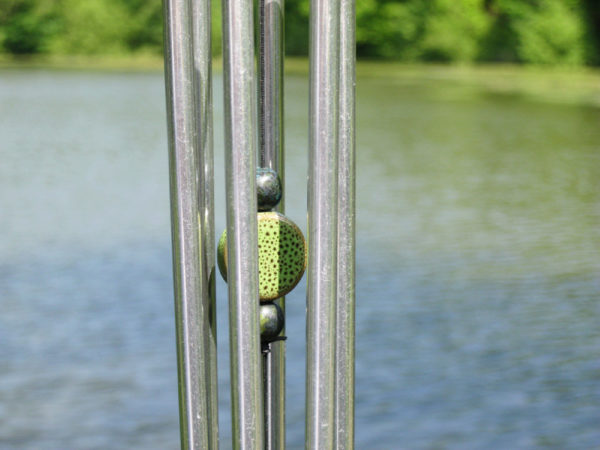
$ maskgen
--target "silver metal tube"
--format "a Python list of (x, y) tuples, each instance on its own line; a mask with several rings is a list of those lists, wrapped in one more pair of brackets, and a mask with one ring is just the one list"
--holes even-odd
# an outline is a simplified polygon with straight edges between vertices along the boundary
[(234, 449), (263, 449), (264, 441), (263, 399), (259, 321), (257, 207), (255, 172), (256, 164), (256, 87), (254, 74), (253, 7), (251, 0), (224, 0), (223, 5), (223, 27), (225, 114), (225, 141), (227, 224), (228, 276), (229, 303), (232, 418), (232, 436)]
[[(285, 449), (285, 345), (284, 341), (277, 341), (270, 343), (270, 351), (264, 356), (265, 372), (264, 370), (265, 382), (265, 450)], [(284, 299), (280, 299), (278, 303), (283, 309)]]
[[(283, 197), (276, 209), (284, 213), (285, 182), (284, 165), (283, 103), (284, 5), (283, 0), (258, 0), (258, 95), (259, 117), (259, 166), (271, 168), (280, 175)], [(270, 351), (264, 355), (265, 425), (265, 450), (285, 449), (285, 341), (277, 341), (269, 344)], [(285, 313), (285, 297), (276, 301)]]
[(264, 372), (264, 392), (265, 400), (264, 404), (265, 412), (265, 449), (269, 450), (285, 448), (285, 413), (284, 409), (285, 405), (284, 397), (285, 393), (285, 362), (284, 355), (285, 349), (283, 340), (269, 343), (270, 351), (263, 356)]
[(214, 175), (212, 97), (211, 48), (211, 7), (210, 0), (193, 0), (192, 7), (194, 70), (197, 97), (196, 106), (198, 132), (199, 163), (200, 175), (198, 189), (201, 242), (205, 243), (201, 251), (202, 265), (205, 269), (200, 273), (201, 279), (203, 309), (207, 311), (209, 328), (204, 334), (207, 357), (205, 367), (206, 372), (204, 378), (208, 399), (209, 449), (218, 449), (218, 386), (217, 363), (217, 347), (215, 275), (214, 223)]
[(207, 391), (208, 385), (205, 380), (211, 355), (206, 336), (215, 331), (211, 326), (209, 308), (212, 290), (207, 281), (214, 268), (212, 260), (214, 241), (210, 237), (212, 230), (212, 216), (210, 211), (199, 218), (200, 210), (209, 206), (212, 195), (211, 179), (203, 177), (199, 170), (200, 166), (210, 164), (209, 148), (199, 143), (210, 145), (210, 136), (198, 136), (198, 118), (207, 124), (206, 132), (210, 134), (210, 115), (208, 109), (198, 110), (197, 97), (203, 98), (204, 93), (197, 94), (195, 81), (192, 34), (192, 12), (189, 0), (166, 0), (164, 4), (165, 30), (165, 69), (168, 121), (172, 235), (177, 355), (178, 367), (181, 443), (182, 449), (198, 449), (211, 448), (213, 428), (216, 424), (210, 416), (212, 398)]
[(282, 153), (283, 145), (283, 33), (284, 6), (283, 0), (258, 0), (258, 8), (259, 28), (258, 26), (259, 60), (258, 68), (259, 94), (258, 102), (259, 108), (259, 166), (268, 167), (279, 172), (283, 167)]
[(340, 41), (339, 149), (338, 220), (338, 253), (336, 335), (336, 358), (335, 443), (334, 448), (341, 450), (350, 450), (354, 448), (354, 391), (355, 321), (355, 104), (355, 0), (341, 0), (340, 23)]
[(332, 449), (334, 442), (335, 356), (335, 326), (337, 290), (337, 248), (338, 208), (337, 204), (338, 170), (338, 126), (339, 96), (338, 85), (340, 64), (339, 55), (339, 22), (340, 0), (314, 0), (311, 5), (310, 30), (310, 105), (308, 205), (309, 252), (307, 298), (306, 433), (306, 449)]

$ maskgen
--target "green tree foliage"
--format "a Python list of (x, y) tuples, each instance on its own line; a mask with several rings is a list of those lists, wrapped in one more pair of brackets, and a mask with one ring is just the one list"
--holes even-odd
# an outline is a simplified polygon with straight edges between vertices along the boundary
[(368, 0), (357, 5), (357, 50), (360, 55), (375, 58), (398, 59), (409, 61), (472, 61), (477, 51), (477, 43), (488, 27), (485, 14), (481, 7), (481, 0), (437, 0), (387, 1)]
[(487, 9), (493, 18), (492, 28), (481, 48), (480, 59), (493, 61), (504, 60), (541, 64), (564, 64), (575, 65), (589, 62), (589, 46), (594, 46), (592, 32), (586, 13), (585, 2), (578, 0), (538, 0), (534, 1), (512, 0), (490, 0), (486, 2)]
[(591, 36), (586, 45), (587, 61), (593, 64), (597, 64), (600, 63), (600, 2), (597, 0), (586, 0), (585, 3), (586, 14), (588, 21), (588, 28), (590, 31)]
[(57, 17), (54, 11), (52, 0), (0, 0), (0, 42), (5, 51), (15, 54), (23, 54), (40, 53), (47, 50), (48, 39), (57, 31)]
[[(600, 3), (596, 0), (358, 0), (356, 4), (357, 40), (357, 54), (362, 57), (415, 61), (459, 62), (480, 61), (515, 62), (541, 64), (568, 64), (573, 65), (597, 62), (598, 46), (600, 39)], [(309, 0), (286, 0), (286, 49), (289, 54), (302, 55), (307, 53), (307, 40), (309, 13)]]
[(50, 48), (57, 53), (74, 54), (105, 54), (123, 53), (126, 49), (129, 26), (126, 7), (121, 0), (61, 0), (57, 5), (56, 9), (60, 19), (60, 30), (52, 37)]
[[(360, 57), (409, 61), (458, 62), (504, 62), (571, 65), (596, 64), (600, 63), (600, 2), (596, 0), (356, 0), (357, 52)], [(73, 54), (105, 54), (162, 51), (162, 0), (0, 0), (0, 46), (3, 51), (14, 54), (56, 53)], [(286, 36), (286, 51), (288, 55), (307, 55), (310, 0), (285, 0)], [(220, 1), (212, 1), (213, 52), (219, 55), (221, 47)]]
[(125, 6), (128, 18), (129, 25), (126, 34), (126, 43), (128, 48), (132, 50), (148, 49), (152, 51), (162, 48), (162, 4), (161, 0), (120, 0)]

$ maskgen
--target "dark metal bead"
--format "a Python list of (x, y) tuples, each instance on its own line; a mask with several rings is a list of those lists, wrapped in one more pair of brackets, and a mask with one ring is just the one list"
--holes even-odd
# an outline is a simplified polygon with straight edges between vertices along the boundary
[(282, 191), (280, 179), (276, 171), (267, 168), (258, 168), (257, 171), (256, 181), (258, 204), (258, 211), (268, 211), (274, 208), (278, 204), (281, 199)]
[(284, 315), (282, 310), (276, 303), (266, 303), (260, 305), (260, 325), (261, 339), (264, 341), (268, 341), (277, 337), (281, 332), (284, 326)]

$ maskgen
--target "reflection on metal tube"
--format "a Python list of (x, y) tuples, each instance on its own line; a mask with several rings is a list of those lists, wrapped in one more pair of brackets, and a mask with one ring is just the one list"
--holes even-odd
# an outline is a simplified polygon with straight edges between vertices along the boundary
[(259, 166), (271, 168), (276, 171), (282, 176), (283, 162), (282, 158), (283, 140), (283, 13), (284, 4), (282, 0), (259, 0), (258, 7), (259, 28), (258, 33), (259, 38), (258, 42), (259, 48), (258, 57), (259, 61), (258, 68), (259, 94), (258, 102), (259, 108)]
[(336, 338), (336, 358), (335, 443), (334, 448), (351, 450), (354, 446), (354, 361), (355, 347), (354, 343), (355, 333), (355, 5), (354, 0), (341, 0), (340, 23), (340, 45), (339, 144), (338, 226), (338, 251)]
[[(164, 4), (165, 30), (165, 71), (168, 119), (172, 236), (179, 393), (181, 440), (181, 445), (183, 449), (214, 448), (210, 444), (217, 437), (216, 422), (211, 417), (211, 412), (216, 406), (216, 398), (209, 394), (205, 375), (211, 371), (212, 357), (208, 335), (214, 334), (209, 312), (212, 295), (208, 280), (213, 269), (212, 210), (212, 177), (203, 177), (199, 170), (209, 171), (212, 158), (210, 146), (210, 100), (206, 98), (206, 89), (196, 93), (192, 35), (192, 9), (188, 0), (166, 0)], [(197, 19), (204, 24), (209, 23), (209, 16), (201, 13)], [(210, 55), (198, 55), (199, 59), (209, 60)], [(197, 110), (196, 99), (200, 99), (201, 111)], [(210, 90), (210, 77), (205, 86)], [(205, 124), (199, 131), (198, 122)]]
[(335, 335), (337, 267), (337, 236), (338, 220), (337, 216), (338, 158), (338, 127), (339, 95), (338, 86), (340, 63), (339, 23), (340, 0), (313, 0), (311, 7), (310, 30), (310, 108), (308, 200), (309, 251), (307, 299), (306, 427), (306, 449), (333, 448), (334, 441), (335, 353)]
[[(284, 35), (283, 31), (284, 7), (283, 0), (258, 0), (258, 85), (259, 129), (259, 166), (275, 170), (281, 178), (283, 197), (276, 210), (284, 213), (285, 184), (284, 167), (283, 102), (283, 49)], [(285, 449), (285, 341), (276, 341), (269, 344), (269, 352), (264, 354), (265, 436), (265, 449)], [(285, 297), (276, 301), (285, 313)]]
[(198, 188), (199, 210), (202, 250), (201, 254), (203, 270), (200, 274), (201, 278), (202, 298), (203, 309), (207, 311), (209, 328), (208, 332), (204, 333), (207, 359), (205, 366), (205, 374), (203, 378), (206, 385), (208, 400), (208, 424), (210, 449), (218, 449), (218, 407), (217, 344), (215, 288), (214, 207), (214, 168), (213, 145), (211, 51), (211, 9), (210, 0), (194, 0), (192, 4), (194, 71), (197, 97), (196, 104), (199, 157), (199, 183)]
[(226, 193), (227, 205), (227, 234), (230, 341), (232, 418), (232, 435), (234, 448), (251, 449), (262, 449), (264, 444), (264, 433), (260, 336), (259, 328), (257, 206), (255, 175), (256, 159), (256, 87), (254, 75), (253, 12), (252, 0), (224, 0), (223, 5), (223, 48), (224, 60)]

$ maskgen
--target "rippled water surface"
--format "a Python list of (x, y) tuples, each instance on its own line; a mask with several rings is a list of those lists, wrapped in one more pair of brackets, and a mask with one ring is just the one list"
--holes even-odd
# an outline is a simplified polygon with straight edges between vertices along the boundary
[[(438, 82), (389, 78), (358, 80), (357, 291), (356, 443), (359, 449), (434, 448), (598, 448), (600, 442), (600, 109), (587, 106), (547, 104)], [(7, 449), (173, 449), (179, 446), (171, 267), (164, 90), (161, 74), (7, 71), (0, 73), (0, 445)], [(305, 230), (306, 215), (307, 79), (300, 76), (286, 79), (287, 214)], [(304, 280), (288, 299), (288, 448), (303, 448), (305, 297)], [(225, 284), (218, 283), (218, 294), (221, 445), (230, 448), (227, 336)], [(217, 195), (216, 229), (224, 229), (221, 78), (215, 77), (215, 131)]]

